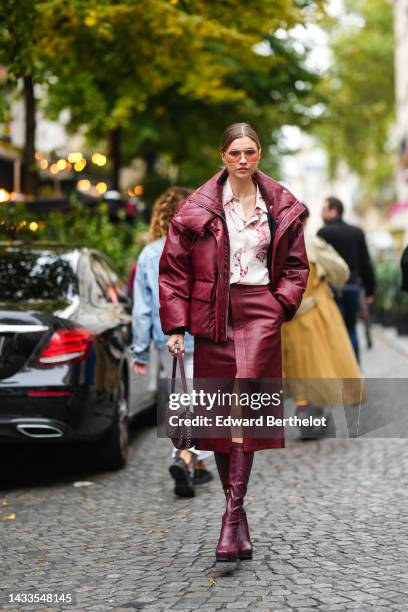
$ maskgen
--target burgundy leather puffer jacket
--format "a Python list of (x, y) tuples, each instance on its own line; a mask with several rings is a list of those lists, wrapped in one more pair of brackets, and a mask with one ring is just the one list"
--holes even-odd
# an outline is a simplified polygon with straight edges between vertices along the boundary
[[(224, 342), (227, 338), (227, 319), (229, 296), (230, 260), (228, 232), (222, 204), (222, 191), (228, 172), (223, 169), (189, 196), (172, 219), (160, 263), (159, 274), (160, 296), (160, 315), (163, 332), (168, 334), (183, 327), (193, 335), (208, 338), (216, 342)], [(258, 185), (269, 211), (269, 220), (272, 239), (267, 259), (273, 293), (285, 310), (285, 320), (291, 320), (299, 306), (306, 286), (309, 270), (303, 235), (303, 226), (298, 217), (304, 210), (304, 206), (284, 187), (260, 171), (256, 171), (253, 176)]]

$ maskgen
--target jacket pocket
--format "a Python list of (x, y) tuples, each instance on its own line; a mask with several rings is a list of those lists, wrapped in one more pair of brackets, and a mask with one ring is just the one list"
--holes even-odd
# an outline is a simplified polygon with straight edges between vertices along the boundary
[(209, 281), (196, 280), (193, 287), (191, 298), (197, 300), (205, 302), (211, 302), (212, 297), (212, 293), (216, 283)]
[(273, 304), (274, 304), (273, 308), (277, 313), (278, 311), (281, 322), (283, 322), (285, 318), (285, 308), (278, 298), (276, 297), (272, 291), (271, 290), (271, 295), (273, 299)]
[(192, 335), (205, 337), (209, 337), (210, 333), (210, 325), (211, 315), (213, 308), (213, 297), (215, 289), (215, 283), (210, 281), (196, 280), (192, 289), (190, 309), (190, 331)]

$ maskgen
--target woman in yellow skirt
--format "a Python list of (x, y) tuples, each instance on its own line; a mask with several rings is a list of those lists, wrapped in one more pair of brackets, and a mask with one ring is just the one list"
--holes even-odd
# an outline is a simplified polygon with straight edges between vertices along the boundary
[[(342, 287), (349, 277), (349, 269), (346, 263), (331, 246), (318, 236), (304, 238), (310, 266), (310, 274), (301, 305), (293, 319), (282, 326), (282, 354), (286, 396), (293, 398), (297, 405), (297, 416), (323, 416), (325, 406), (358, 405), (367, 399), (359, 367), (341, 314), (331, 292), (329, 284), (338, 289)], [(329, 427), (314, 431), (301, 428), (301, 437), (313, 437), (317, 434), (327, 433)], [(305, 226), (310, 213), (307, 208), (300, 218)], [(328, 423), (332, 426), (329, 418)]]

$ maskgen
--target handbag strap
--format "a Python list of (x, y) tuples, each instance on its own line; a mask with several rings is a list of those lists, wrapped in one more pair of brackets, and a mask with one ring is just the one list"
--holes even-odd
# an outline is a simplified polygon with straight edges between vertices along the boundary
[(173, 361), (172, 373), (171, 388), (171, 393), (175, 393), (176, 371), (177, 367), (177, 363), (179, 364), (180, 374), (183, 391), (184, 393), (188, 393), (187, 383), (186, 379), (184, 363), (183, 354), (178, 350), (175, 356), (174, 354)]

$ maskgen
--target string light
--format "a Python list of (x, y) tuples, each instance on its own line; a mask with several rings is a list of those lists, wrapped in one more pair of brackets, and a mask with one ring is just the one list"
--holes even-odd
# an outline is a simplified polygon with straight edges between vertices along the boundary
[(86, 164), (86, 160), (85, 159), (81, 159), (83, 160), (77, 161), (74, 163), (74, 167), (75, 171), (80, 172), (85, 168)]
[(68, 155), (68, 161), (73, 164), (77, 163), (75, 162), (80, 162), (83, 158), (83, 156), (81, 152), (73, 152)]
[(44, 159), (41, 159), (40, 163), (40, 167), (42, 170), (46, 170), (48, 168), (49, 164), (48, 160)]
[(37, 222), (33, 221), (29, 224), (29, 229), (34, 232), (36, 232), (38, 230), (39, 226)]
[(2, 188), (0, 190), (0, 202), (5, 202), (9, 201), (10, 197), (10, 193), (6, 190)]
[(92, 156), (92, 162), (96, 165), (101, 166), (101, 167), (105, 165), (107, 161), (107, 157), (106, 156), (99, 153), (94, 153)]
[(91, 185), (90, 181), (87, 179), (82, 179), (77, 182), (77, 186), (78, 190), (83, 191), (87, 191), (90, 189)]
[(96, 189), (99, 193), (100, 194), (104, 194), (107, 190), (107, 184), (104, 182), (100, 182), (96, 184)]
[(67, 163), (65, 159), (59, 159), (56, 164), (57, 167), (59, 171), (61, 171), (65, 170)]

